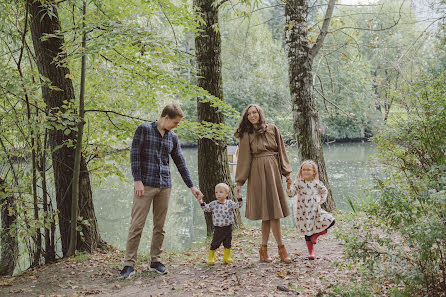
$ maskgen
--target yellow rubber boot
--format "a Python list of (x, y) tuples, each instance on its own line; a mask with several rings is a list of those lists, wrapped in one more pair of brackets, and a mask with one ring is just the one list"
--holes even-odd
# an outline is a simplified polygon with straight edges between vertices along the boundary
[(214, 265), (215, 263), (215, 254), (216, 250), (211, 250), (210, 248), (209, 252), (208, 261), (207, 263), (210, 265)]
[(231, 249), (225, 248), (224, 251), (224, 262), (228, 264), (229, 264), (233, 263), (233, 259), (231, 257)]

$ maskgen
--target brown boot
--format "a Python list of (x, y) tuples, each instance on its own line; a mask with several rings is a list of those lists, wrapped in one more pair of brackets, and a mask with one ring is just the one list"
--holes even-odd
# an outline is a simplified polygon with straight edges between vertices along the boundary
[(268, 255), (267, 250), (267, 245), (263, 245), (263, 243), (260, 247), (259, 251), (260, 261), (268, 263), (273, 261), (272, 260)]
[(292, 262), (291, 258), (289, 258), (285, 247), (284, 245), (278, 245), (278, 253), (280, 258), (282, 262), (287, 263), (287, 264)]

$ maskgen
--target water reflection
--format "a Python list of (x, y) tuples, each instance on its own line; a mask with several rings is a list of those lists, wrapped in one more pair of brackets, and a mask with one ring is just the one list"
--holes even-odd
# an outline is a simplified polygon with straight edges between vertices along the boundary
[[(324, 151), (327, 169), (334, 196), (338, 209), (349, 210), (346, 200), (346, 196), (355, 197), (359, 195), (358, 186), (362, 184), (367, 185), (371, 183), (371, 170), (367, 165), (368, 158), (374, 154), (375, 149), (371, 144), (365, 143), (333, 144), (329, 146), (324, 146)], [(122, 182), (117, 176), (110, 176), (104, 184), (94, 190), (94, 202), (100, 230), (103, 237), (107, 242), (115, 245), (120, 249), (124, 251), (129, 227), (132, 202), (133, 181), (131, 177), (130, 166), (128, 166), (125, 173), (130, 182)], [(206, 236), (206, 227), (203, 213), (198, 203), (183, 182), (172, 161), (172, 182), (173, 186), (166, 223), (166, 234), (164, 248), (170, 251), (183, 249), (191, 246), (196, 242), (202, 242)], [(198, 186), (197, 157), (197, 148), (184, 148), (183, 152), (194, 183)], [(141, 239), (139, 251), (148, 252), (150, 246), (152, 223), (152, 213), (150, 213)], [(297, 148), (293, 147), (287, 148), (292, 168), (297, 171), (299, 165)], [(292, 215), (282, 220), (282, 225), (293, 226)], [(251, 226), (259, 226), (261, 222), (255, 222), (244, 219), (243, 224)], [(241, 211), (244, 217), (244, 206)], [(291, 174), (294, 179), (296, 173)], [(245, 186), (242, 191), (247, 191)]]

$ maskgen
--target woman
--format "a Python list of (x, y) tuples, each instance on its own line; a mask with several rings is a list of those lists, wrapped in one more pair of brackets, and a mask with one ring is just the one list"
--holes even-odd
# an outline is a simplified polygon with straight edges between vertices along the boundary
[(283, 189), (281, 175), (285, 176), (288, 184), (293, 182), (290, 176), (291, 170), (280, 132), (276, 126), (266, 123), (264, 113), (261, 107), (255, 104), (251, 104), (244, 111), (238, 127), (234, 135), (240, 139), (239, 148), (239, 154), (236, 171), (236, 191), (237, 197), (241, 197), (241, 186), (248, 180), (245, 216), (251, 220), (261, 220), (262, 242), (259, 252), (260, 260), (266, 262), (272, 261), (267, 252), (267, 245), (271, 229), (276, 240), (280, 259), (287, 264), (291, 261), (283, 244), (280, 226), (280, 218), (284, 218), (290, 214), (285, 193)]

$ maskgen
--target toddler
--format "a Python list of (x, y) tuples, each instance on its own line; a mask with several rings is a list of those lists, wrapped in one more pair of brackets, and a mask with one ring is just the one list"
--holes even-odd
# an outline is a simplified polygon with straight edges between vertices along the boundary
[(313, 260), (315, 259), (314, 249), (313, 245), (317, 243), (317, 238), (321, 235), (326, 234), (328, 229), (334, 225), (335, 221), (334, 217), (322, 209), (320, 205), (325, 202), (328, 194), (327, 190), (323, 183), (319, 180), (317, 164), (311, 160), (306, 160), (301, 165), (296, 180), (292, 185), (287, 183), (287, 193), (289, 197), (294, 197), (293, 209), (295, 215), (297, 232), (305, 236), (306, 243), (309, 254), (308, 259)]
[(199, 199), (202, 209), (206, 212), (212, 212), (212, 217), (214, 228), (213, 238), (210, 247), (208, 261), (208, 265), (214, 265), (215, 261), (215, 251), (223, 242), (224, 250), (224, 262), (228, 264), (232, 263), (231, 252), (232, 230), (232, 225), (234, 222), (234, 215), (232, 209), (240, 208), (242, 205), (242, 198), (238, 198), (238, 203), (227, 199), (230, 189), (228, 185), (224, 183), (220, 183), (215, 186), (215, 195), (217, 200), (215, 200), (207, 204), (203, 202), (202, 198)]

